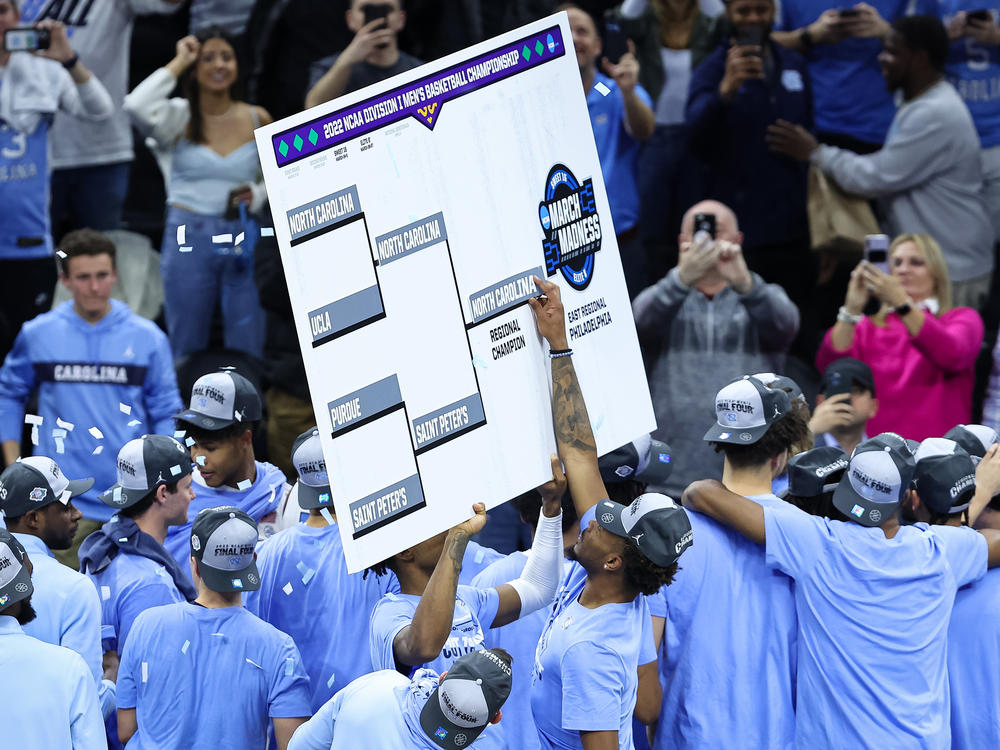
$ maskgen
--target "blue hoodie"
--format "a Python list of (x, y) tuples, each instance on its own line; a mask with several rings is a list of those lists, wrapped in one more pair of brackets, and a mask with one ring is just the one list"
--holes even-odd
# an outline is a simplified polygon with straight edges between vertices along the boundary
[(286, 491), (286, 479), (281, 470), (271, 464), (256, 461), (256, 479), (249, 489), (241, 490), (226, 486), (212, 487), (205, 485), (196, 467), (193, 476), (193, 487), (197, 496), (191, 502), (188, 509), (188, 524), (169, 527), (164, 547), (175, 559), (183, 572), (190, 578), (190, 543), (192, 524), (198, 513), (204, 509), (227, 505), (235, 506), (242, 510), (259, 523), (263, 517), (276, 511)]
[[(0, 371), (0, 441), (20, 440), (27, 401), (35, 387), (38, 391), (38, 415), (42, 417), (35, 453), (54, 458), (69, 479), (95, 477), (94, 488), (73, 500), (86, 518), (107, 522), (115, 511), (99, 501), (98, 495), (116, 482), (116, 455), (123, 444), (146, 433), (174, 434), (173, 415), (183, 409), (166, 335), (153, 323), (133, 313), (125, 303), (112, 299), (110, 312), (93, 326), (76, 314), (70, 300), (24, 324)], [(52, 430), (67, 430), (65, 435), (57, 439)], [(57, 425), (57, 418), (72, 425), (72, 429)], [(99, 438), (89, 431), (94, 426), (103, 437)], [(125, 414), (122, 404), (131, 410)]]

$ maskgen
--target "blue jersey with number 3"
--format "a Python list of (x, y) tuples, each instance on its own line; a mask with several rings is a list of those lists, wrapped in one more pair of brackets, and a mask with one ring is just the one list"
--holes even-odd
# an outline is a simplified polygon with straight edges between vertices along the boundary
[(48, 257), (53, 251), (49, 221), (49, 204), (47, 146), (47, 136), (52, 117), (43, 117), (32, 133), (25, 133), (16, 130), (0, 119), (0, 203), (3, 207), (4, 220), (0, 224), (0, 259), (22, 259)]

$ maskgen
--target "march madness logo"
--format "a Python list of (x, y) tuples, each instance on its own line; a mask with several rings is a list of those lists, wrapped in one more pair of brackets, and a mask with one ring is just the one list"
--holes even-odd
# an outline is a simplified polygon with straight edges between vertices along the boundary
[(547, 276), (551, 277), (560, 271), (570, 286), (577, 290), (585, 290), (594, 276), (594, 254), (601, 248), (601, 227), (596, 205), (592, 180), (588, 178), (580, 183), (569, 169), (560, 163), (551, 168), (546, 181), (544, 200), (539, 205), (539, 219), (544, 233), (543, 246)]

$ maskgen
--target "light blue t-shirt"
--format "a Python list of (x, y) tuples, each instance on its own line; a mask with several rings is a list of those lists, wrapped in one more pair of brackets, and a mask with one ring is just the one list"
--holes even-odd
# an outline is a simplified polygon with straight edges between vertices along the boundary
[(796, 747), (810, 750), (828, 745), (833, 737), (841, 747), (948, 749), (950, 745), (947, 651), (947, 630), (957, 588), (983, 577), (987, 566), (987, 544), (983, 535), (966, 527), (928, 526), (922, 523), (900, 527), (893, 539), (886, 539), (883, 530), (809, 515), (791, 506), (764, 508), (767, 564), (795, 579), (795, 600), (799, 618)]
[[(654, 746), (655, 750), (674, 750), (736, 747), (746, 750), (787, 750), (794, 742), (796, 620), (792, 579), (767, 567), (764, 548), (697, 512), (687, 511), (696, 543), (685, 551), (672, 585), (662, 589), (666, 622), (659, 669), (663, 698)], [(771, 494), (749, 497), (765, 508), (787, 505)]]
[(960, 589), (956, 596), (948, 633), (948, 673), (950, 681), (952, 750), (981, 750), (985, 748), (1000, 748), (1000, 648), (1000, 569), (991, 569), (980, 581)]
[(371, 611), (381, 597), (389, 591), (398, 592), (398, 583), (394, 574), (378, 577), (371, 573), (348, 574), (338, 524), (332, 524), (322, 529), (299, 525), (284, 530), (259, 544), (257, 563), (261, 578), (261, 588), (244, 594), (245, 608), (291, 636), (299, 650), (311, 683), (311, 705), (315, 711), (354, 679), (372, 671), (370, 652), (366, 647)]
[[(638, 166), (639, 144), (627, 131), (625, 125), (625, 105), (624, 98), (616, 81), (596, 71), (593, 87), (587, 93), (586, 99), (611, 211), (615, 234), (620, 234), (634, 227), (638, 220), (639, 204), (638, 181)], [(643, 103), (652, 108), (652, 99), (642, 87), (637, 85), (635, 91)], [(605, 87), (608, 93), (604, 95), (598, 85)], [(579, 176), (582, 181), (587, 176)]]
[(307, 717), (311, 715), (309, 682), (293, 639), (239, 606), (213, 609), (186, 602), (148, 609), (135, 620), (119, 667), (118, 708), (135, 708), (139, 730), (128, 744), (129, 750), (180, 748), (187, 750), (264, 750), (271, 718)]
[(505, 555), (491, 548), (470, 540), (467, 545), (463, 558), (461, 570), (459, 576), (459, 584), (471, 585), (474, 578), (481, 572), (491, 565), (499, 560), (505, 559)]
[[(639, 664), (655, 660), (650, 615), (645, 597), (639, 595), (633, 602), (606, 604), (591, 610), (578, 602), (587, 580), (586, 570), (574, 563), (568, 571), (537, 646), (531, 685), (531, 709), (538, 731), (540, 747), (545, 749), (578, 750), (582, 747), (579, 731), (617, 731), (619, 749), (633, 749), (632, 718), (637, 696)], [(593, 508), (581, 518), (581, 528), (585, 528), (593, 517)]]
[[(456, 660), (462, 656), (484, 648), (484, 631), (492, 626), (499, 604), (499, 595), (495, 588), (481, 589), (458, 585), (451, 632), (441, 653), (435, 660), (426, 664), (412, 666), (406, 673), (411, 676), (419, 668), (423, 667), (431, 669), (440, 674), (449, 670)], [(378, 602), (371, 614), (369, 642), (373, 670), (397, 669), (392, 644), (397, 634), (411, 623), (421, 596), (389, 593)]]
[[(979, 44), (974, 38), (963, 36), (951, 42), (945, 70), (948, 81), (953, 85), (967, 106), (975, 124), (983, 149), (1000, 144), (1000, 46)], [(959, 11), (968, 11), (991, 8), (995, 24), (1000, 16), (999, 4), (984, 3), (980, 0), (936, 0), (936, 14), (946, 26)]]
[(153, 607), (185, 601), (184, 597), (174, 584), (173, 580), (164, 566), (143, 556), (129, 554), (120, 551), (103, 570), (97, 573), (87, 573), (100, 595), (102, 615), (101, 622), (103, 649), (117, 651), (120, 655), (132, 625), (140, 613)]

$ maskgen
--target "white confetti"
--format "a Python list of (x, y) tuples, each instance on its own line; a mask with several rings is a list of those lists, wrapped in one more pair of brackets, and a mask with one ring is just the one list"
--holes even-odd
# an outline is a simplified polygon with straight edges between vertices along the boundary
[(106, 585), (103, 585), (100, 587), (101, 591), (101, 596), (104, 601), (108, 600), (111, 596), (111, 592), (110, 587)]
[(328, 524), (333, 525), (335, 521), (329, 509), (325, 507), (320, 509), (320, 514)]
[(189, 640), (185, 640), (185, 641), (181, 648), (181, 653), (186, 654), (188, 650), (190, 645), (190, 641)]
[(103, 434), (100, 429), (95, 426), (90, 428), (89, 428), (88, 432), (96, 439), (100, 440), (104, 438)]
[(121, 412), (127, 415), (131, 415), (132, 408), (131, 406), (120, 402), (119, 404), (119, 408)]
[(72, 423), (64, 421), (57, 417), (56, 422), (58, 427), (71, 432), (76, 426)]
[(195, 444), (195, 440), (190, 437), (186, 437), (185, 442), (186, 446), (190, 448), (191, 447)]
[(132, 427), (133, 427), (137, 426), (141, 424), (141, 421), (137, 419), (131, 419), (127, 424), (127, 426)]
[(25, 414), (24, 421), (25, 424), (29, 424), (37, 426), (42, 425), (44, 420), (42, 416), (35, 415), (31, 414)]
[(65, 438), (67, 435), (67, 431), (64, 429), (53, 429), (52, 434), (53, 438)]
[(170, 467), (170, 472), (172, 476), (176, 476), (182, 473), (182, 468), (178, 465), (174, 465)]
[(331, 674), (327, 681), (327, 687), (331, 689), (335, 681), (335, 674)]
[(193, 247), (189, 246), (181, 246), (178, 248), (180, 253), (189, 253), (193, 251)]
[(237, 489), (242, 490), (240, 491), (245, 491), (251, 488), (253, 483), (249, 479), (245, 479), (237, 483)]
[(601, 95), (606, 97), (612, 91), (602, 82), (598, 81), (594, 86), (594, 87)]
[(241, 245), (245, 238), (244, 232), (240, 232), (240, 233), (236, 235), (234, 242), (235, 245)]
[(176, 234), (176, 240), (178, 245), (184, 245), (186, 241), (186, 225), (177, 225)]
[(178, 440), (183, 439), (186, 435), (186, 431), (182, 430), (179, 430), (174, 432), (173, 437)]
[(260, 227), (260, 237), (271, 237), (275, 236), (273, 227)]
[(68, 257), (65, 252), (64, 252), (60, 250), (56, 250), (56, 254), (61, 260), (65, 260)]
[(202, 455), (200, 455), (196, 457), (195, 461), (198, 466), (204, 466), (205, 464), (205, 457)]
[(33, 425), (31, 431), (31, 436), (30, 434), (31, 441), (34, 446), (39, 446), (39, 431), (37, 425)]
[(234, 415), (236, 421), (241, 422), (242, 420), (242, 414), (239, 412), (235, 412)]
[(141, 682), (145, 684), (148, 680), (148, 663), (144, 661), (141, 664)]
[(286, 676), (290, 676), (294, 673), (294, 669), (295, 663), (293, 658), (289, 657), (290, 658), (286, 658), (285, 673)]
[(65, 449), (64, 442), (63, 438), (56, 437), (54, 438), (56, 453), (59, 454), (65, 454)]
[(230, 232), (226, 234), (212, 235), (212, 242), (216, 244), (231, 244), (233, 240), (233, 236)]
[(262, 667), (248, 657), (245, 657), (245, 661), (255, 667), (263, 671), (263, 667)]
[(103, 445), (99, 445), (92, 451), (92, 455), (98, 455), (102, 453), (104, 448), (104, 446)]
[(283, 588), (282, 586), (282, 589), (286, 595), (291, 595), (293, 588), (291, 583), (287, 582)]
[(121, 503), (122, 489), (119, 485), (113, 489), (113, 501), (117, 503)]

